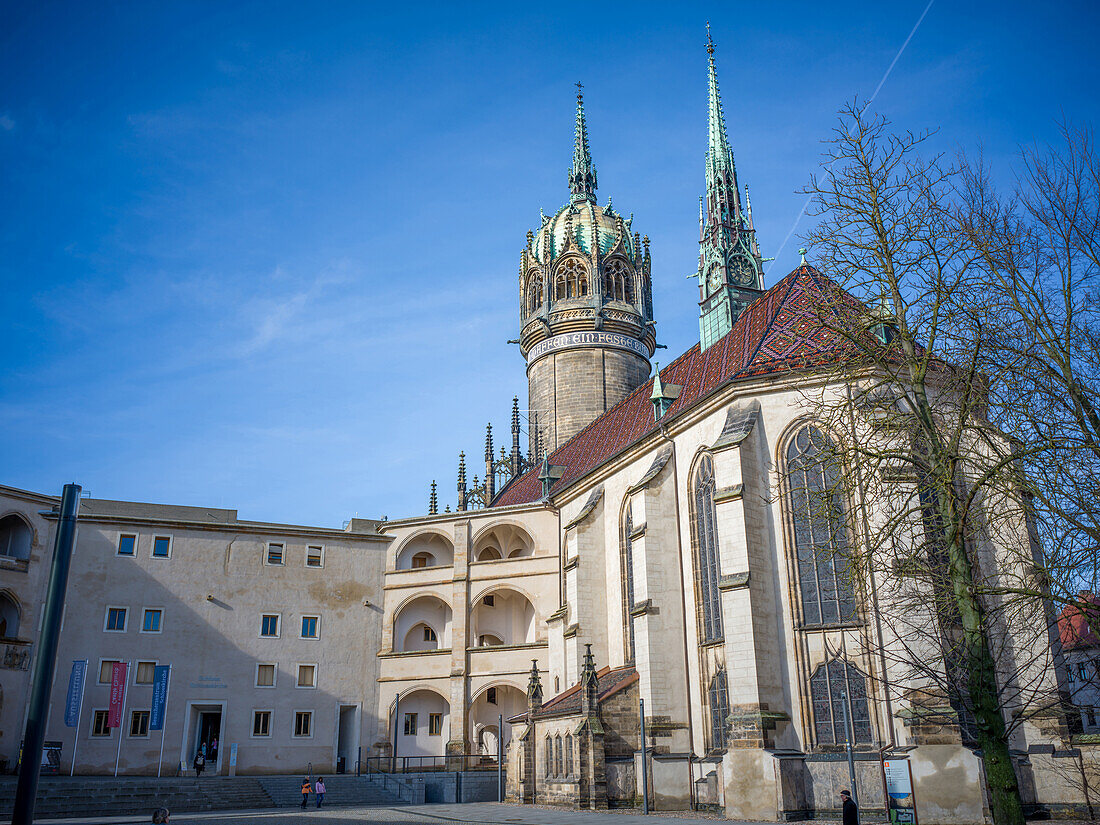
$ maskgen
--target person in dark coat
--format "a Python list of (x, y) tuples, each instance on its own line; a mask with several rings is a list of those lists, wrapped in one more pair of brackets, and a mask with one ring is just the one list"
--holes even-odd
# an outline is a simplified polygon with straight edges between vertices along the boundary
[(859, 825), (858, 810), (856, 803), (852, 800), (851, 795), (849, 790), (845, 789), (840, 792), (842, 800), (842, 825)]

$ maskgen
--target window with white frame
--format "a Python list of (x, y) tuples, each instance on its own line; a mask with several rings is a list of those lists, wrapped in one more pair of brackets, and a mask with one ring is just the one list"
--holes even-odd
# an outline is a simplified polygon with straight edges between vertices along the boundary
[(312, 734), (312, 711), (296, 711), (295, 716), (294, 737), (310, 737)]
[(315, 639), (319, 638), (319, 629), (320, 617), (315, 615), (302, 616), (301, 633), (301, 638), (306, 639)]
[(278, 638), (279, 634), (280, 614), (262, 614), (261, 620), (260, 637)]
[(284, 563), (284, 555), (285, 547), (283, 543), (269, 542), (267, 546), (265, 558), (265, 564), (272, 566), (282, 566)]
[(296, 686), (299, 688), (312, 688), (316, 687), (316, 672), (317, 668), (316, 664), (299, 664), (297, 667), (297, 681)]
[(162, 628), (163, 609), (159, 608), (145, 608), (143, 613), (141, 633), (160, 633)]
[(93, 737), (110, 737), (111, 730), (108, 724), (109, 715), (107, 709), (97, 709), (92, 712), (91, 730), (90, 735)]
[(277, 666), (273, 663), (258, 663), (256, 673), (256, 687), (275, 687), (276, 683)]
[(104, 627), (104, 631), (109, 632), (125, 632), (126, 628), (127, 614), (127, 608), (115, 606), (108, 606), (106, 610)]
[(131, 715), (129, 733), (130, 737), (143, 738), (149, 736), (149, 728), (150, 710), (132, 710)]
[(155, 558), (171, 558), (172, 540), (170, 536), (159, 535), (153, 537), (152, 550), (151, 555)]
[(117, 555), (124, 556), (135, 556), (137, 535), (133, 534), (120, 534), (118, 542)]
[(311, 568), (322, 568), (324, 565), (324, 545), (308, 545), (306, 549), (305, 566)]
[(272, 710), (255, 710), (253, 716), (252, 737), (269, 737), (271, 734), (271, 724)]
[(154, 680), (154, 674), (156, 665), (156, 661), (137, 661), (135, 669), (134, 681), (135, 685), (152, 685)]
[(100, 661), (100, 665), (98, 677), (98, 684), (104, 685), (112, 683), (113, 666), (119, 663), (119, 660), (112, 660), (106, 659)]

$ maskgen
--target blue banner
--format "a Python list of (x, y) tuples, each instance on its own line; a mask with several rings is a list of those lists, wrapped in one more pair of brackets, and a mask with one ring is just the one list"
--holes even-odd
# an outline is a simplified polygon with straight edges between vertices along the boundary
[(71, 673), (67, 694), (64, 724), (68, 727), (77, 727), (83, 692), (88, 660), (74, 660)]
[(163, 730), (164, 722), (169, 686), (170, 665), (161, 665), (154, 668), (152, 691), (152, 700), (149, 730)]

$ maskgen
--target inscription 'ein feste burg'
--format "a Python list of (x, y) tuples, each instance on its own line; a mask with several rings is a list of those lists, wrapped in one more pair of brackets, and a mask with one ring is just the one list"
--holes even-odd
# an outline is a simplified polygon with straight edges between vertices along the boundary
[(600, 332), (593, 331), (568, 333), (555, 336), (538, 343), (528, 353), (527, 360), (529, 364), (551, 353), (572, 348), (587, 347), (604, 347), (620, 349), (636, 353), (644, 358), (649, 358), (648, 348), (642, 342), (618, 333)]

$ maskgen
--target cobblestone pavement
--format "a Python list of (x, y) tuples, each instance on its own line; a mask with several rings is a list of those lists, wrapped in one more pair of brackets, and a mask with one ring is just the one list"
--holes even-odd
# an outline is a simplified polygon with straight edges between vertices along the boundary
[[(657, 822), (661, 825), (713, 825), (715, 819), (665, 815), (646, 817), (634, 812), (592, 812), (492, 803), (473, 803), (458, 805), (426, 805), (418, 806), (315, 809), (284, 809), (269, 811), (238, 811), (172, 814), (171, 821), (174, 825), (314, 825), (368, 825), (372, 823), (411, 823), (415, 825), (450, 825), (454, 823), (490, 825), (640, 825), (644, 822)], [(81, 819), (35, 820), (40, 825), (129, 825), (148, 822), (146, 817), (97, 817)]]

